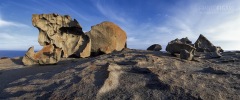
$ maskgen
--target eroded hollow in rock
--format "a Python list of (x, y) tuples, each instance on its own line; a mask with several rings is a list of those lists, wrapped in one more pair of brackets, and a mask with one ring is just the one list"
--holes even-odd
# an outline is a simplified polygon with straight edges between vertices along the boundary
[[(39, 31), (38, 41), (41, 46), (53, 45), (52, 46), (53, 50), (51, 51), (59, 51), (58, 55), (57, 56), (63, 57), (65, 58), (74, 56), (83, 58), (88, 57), (90, 56), (91, 48), (91, 42), (90, 38), (86, 35), (83, 33), (82, 28), (77, 21), (76, 19), (72, 20), (70, 16), (66, 15), (62, 16), (57, 14), (34, 14), (32, 17), (32, 22), (34, 27), (36, 27)], [(45, 59), (41, 58), (43, 59), (35, 59), (29, 60), (25, 59), (27, 57), (23, 57), (24, 61), (24, 65), (27, 65), (36, 64), (31, 61), (35, 60), (40, 61)], [(52, 55), (48, 55), (49, 53), (47, 52), (43, 52), (45, 53), (36, 53), (41, 56), (42, 55), (49, 56), (50, 59)], [(29, 53), (33, 56), (35, 54), (33, 53)], [(47, 64), (49, 63), (45, 63), (43, 64)], [(28, 53), (29, 52), (25, 53), (28, 54)], [(55, 55), (57, 54), (52, 54)]]

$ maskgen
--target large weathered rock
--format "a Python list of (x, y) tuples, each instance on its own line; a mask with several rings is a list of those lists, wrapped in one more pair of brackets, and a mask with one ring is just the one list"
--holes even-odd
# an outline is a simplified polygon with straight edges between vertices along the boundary
[(39, 14), (34, 14), (32, 18), (32, 20), (33, 26), (37, 27), (39, 30), (39, 34), (38, 41), (41, 46), (44, 46), (49, 44), (53, 44), (55, 46), (53, 47), (61, 48), (63, 52), (63, 57), (68, 57), (72, 55), (74, 55), (80, 57), (86, 57), (90, 56), (91, 43), (90, 39), (87, 35), (86, 36), (82, 30), (82, 28), (76, 20), (72, 20), (70, 16), (66, 15), (65, 16), (61, 16), (57, 14), (43, 14), (37, 15)]
[(212, 52), (219, 51), (217, 52), (222, 52), (224, 51), (220, 48), (222, 47), (217, 47), (212, 44), (206, 37), (201, 34), (200, 34), (199, 38), (197, 40), (194, 44), (195, 47), (197, 52)]
[(191, 44), (187, 44), (190, 42), (183, 42), (181, 41), (185, 39), (178, 40), (180, 39), (176, 39), (168, 43), (167, 48), (166, 46), (166, 51), (167, 51), (172, 54), (176, 54), (174, 53), (180, 54), (181, 50), (187, 50), (189, 52), (194, 52), (195, 48), (195, 46), (194, 48)]
[(86, 35), (83, 32), (81, 27), (78, 22), (74, 19), (73, 21), (70, 16), (64, 15), (66, 16), (61, 16), (57, 14), (43, 14), (37, 15), (39, 14), (34, 14), (32, 18), (32, 22), (33, 26), (37, 27), (39, 31), (39, 34), (38, 41), (41, 46), (44, 46), (43, 49), (36, 53), (34, 53), (34, 50), (32, 46), (27, 52), (23, 58), (22, 62), (26, 65), (43, 64), (53, 64), (57, 63), (60, 59), (62, 57), (76, 56), (79, 57), (89, 57), (91, 52), (91, 42), (90, 38)]
[(151, 45), (151, 46), (147, 48), (147, 50), (154, 51), (158, 51), (162, 50), (162, 46), (158, 44), (155, 44)]
[(42, 50), (41, 50), (36, 53), (34, 51), (34, 47), (30, 47), (25, 55), (22, 60), (22, 61), (24, 64), (25, 65), (29, 65), (42, 64), (40, 65), (49, 64), (55, 64), (59, 61), (61, 57), (61, 53), (62, 53), (60, 48), (55, 48), (54, 45), (51, 44), (49, 45), (44, 46)]
[(94, 26), (92, 26), (90, 31), (86, 33), (91, 39), (91, 52), (97, 55), (101, 53), (106, 53), (104, 54), (112, 53), (114, 51), (120, 51), (126, 47), (126, 42), (127, 38), (126, 34), (120, 27), (115, 24), (111, 22), (105, 22), (107, 21), (103, 22)]
[(214, 46), (206, 37), (201, 34), (200, 34), (199, 38), (197, 40), (194, 44), (195, 47), (197, 52), (203, 52), (205, 53), (205, 57), (208, 58), (220, 58), (222, 56), (221, 53), (222, 51), (223, 53), (223, 49), (222, 48), (218, 46)]

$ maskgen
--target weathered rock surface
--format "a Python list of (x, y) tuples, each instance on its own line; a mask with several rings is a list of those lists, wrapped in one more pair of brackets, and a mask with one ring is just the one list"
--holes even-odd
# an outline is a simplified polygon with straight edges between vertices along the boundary
[(162, 50), (162, 46), (159, 44), (155, 44), (151, 45), (151, 46), (147, 48), (147, 50), (154, 51), (158, 51)]
[(201, 34), (200, 34), (199, 38), (197, 40), (194, 44), (195, 48), (196, 48), (196, 52), (204, 52), (207, 59), (208, 58), (220, 58), (222, 56), (221, 53), (222, 51), (223, 53), (223, 49), (222, 48), (218, 46), (214, 46), (206, 37)]
[(192, 41), (191, 41), (186, 37), (179, 40), (181, 41), (181, 42), (185, 44), (189, 44), (192, 45)]
[(113, 52), (114, 51), (120, 51), (126, 47), (126, 42), (127, 38), (126, 34), (120, 27), (115, 24), (111, 22), (105, 22), (107, 21), (103, 22), (94, 26), (92, 26), (90, 31), (86, 33), (91, 39), (91, 52), (97, 55), (101, 53), (103, 53), (108, 54)]
[(220, 48), (222, 47), (217, 47), (212, 44), (206, 37), (201, 34), (200, 34), (199, 38), (197, 40), (194, 44), (195, 47), (197, 52), (217, 52), (215, 51), (219, 52), (223, 52), (224, 51)]
[(176, 54), (174, 53), (180, 54), (181, 50), (184, 49), (182, 50), (187, 50), (189, 52), (193, 52), (195, 49), (195, 47), (188, 43), (192, 43), (188, 41), (185, 41), (189, 39), (185, 38), (184, 38), (180, 40), (179, 39), (171, 40), (173, 41), (169, 42), (166, 48), (166, 51), (172, 54)]
[(38, 64), (42, 65), (49, 64), (55, 64), (59, 61), (61, 57), (61, 53), (62, 53), (60, 48), (56, 48), (51, 44), (49, 45), (44, 46), (42, 50), (41, 50), (36, 53), (34, 51), (34, 47), (30, 47), (29, 49), (23, 58), (22, 61), (24, 64), (25, 65), (33, 65)]
[(38, 41), (41, 46), (52, 44), (55, 46), (53, 47), (61, 48), (63, 52), (63, 57), (68, 57), (72, 55), (74, 55), (80, 57), (86, 57), (90, 56), (91, 43), (90, 39), (87, 35), (86, 36), (82, 30), (82, 28), (77, 21), (76, 19), (72, 20), (70, 16), (66, 15), (62, 16), (57, 14), (43, 14), (37, 15), (39, 14), (34, 14), (32, 18), (32, 20), (33, 26), (37, 27), (39, 31), (39, 34)]
[(180, 53), (180, 58), (183, 59), (188, 60), (192, 60), (193, 58), (193, 53), (191, 52), (186, 51), (188, 50), (182, 49)]
[[(17, 59), (0, 59), (0, 100), (23, 100), (25, 99), (50, 100), (99, 100), (127, 100), (188, 100), (239, 100), (240, 96), (240, 53), (234, 52), (229, 52), (223, 53), (221, 58), (217, 59), (201, 59), (195, 58), (199, 61), (183, 61), (179, 58), (173, 57), (167, 53), (161, 52), (156, 52), (144, 50), (136, 50), (126, 49), (123, 51), (106, 55), (102, 55), (91, 58), (63, 58), (55, 65), (47, 65), (43, 67), (38, 65), (31, 67), (25, 67), (19, 64), (16, 64)], [(11, 64), (5, 64), (7, 63), (13, 63)]]
[(44, 46), (43, 49), (35, 54), (32, 46), (27, 52), (23, 59), (23, 63), (26, 65), (43, 64), (53, 64), (57, 63), (60, 59), (60, 57), (64, 57), (64, 58), (72, 56), (77, 57), (83, 57), (81, 58), (89, 57), (91, 52), (91, 42), (90, 38), (86, 35), (83, 33), (82, 28), (76, 20), (72, 20), (70, 16), (67, 15), (63, 16), (56, 14), (34, 14), (32, 18), (32, 23), (39, 31), (38, 41), (41, 46)]
[(205, 53), (206, 58), (220, 58), (222, 55), (218, 52), (209, 52)]

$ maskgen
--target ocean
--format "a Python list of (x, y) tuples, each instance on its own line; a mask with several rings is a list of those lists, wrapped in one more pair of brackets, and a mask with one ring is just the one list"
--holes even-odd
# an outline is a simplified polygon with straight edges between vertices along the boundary
[(25, 55), (26, 51), (10, 50), (0, 50), (0, 58), (3, 57), (7, 57), (11, 58), (16, 57), (21, 57)]

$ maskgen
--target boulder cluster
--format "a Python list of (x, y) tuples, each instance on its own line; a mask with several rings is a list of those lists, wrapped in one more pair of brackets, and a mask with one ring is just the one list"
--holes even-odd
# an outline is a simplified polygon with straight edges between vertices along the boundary
[[(170, 53), (170, 54), (174, 56), (178, 56), (178, 54), (181, 59), (189, 60), (193, 60), (195, 58), (193, 57), (210, 58), (219, 58), (223, 55), (220, 54), (224, 51), (223, 50), (222, 48), (218, 46), (214, 46), (206, 37), (201, 34), (200, 35), (197, 40), (193, 45), (191, 41), (186, 37), (187, 38), (178, 39), (178, 38), (174, 40), (170, 41), (166, 47), (166, 51)], [(154, 44), (147, 48), (147, 50), (154, 51), (160, 51), (162, 48), (163, 47), (159, 44)]]
[(38, 64), (42, 65), (47, 64), (55, 64), (62, 58), (74, 57), (78, 57), (82, 58), (89, 57), (92, 55), (96, 56), (102, 54), (106, 54), (111, 53), (114, 51), (120, 51), (126, 47), (126, 41), (127, 37), (125, 32), (121, 28), (115, 24), (111, 22), (103, 22), (94, 26), (92, 26), (90, 31), (85, 33), (82, 30), (82, 28), (76, 19), (72, 20), (70, 16), (66, 15), (62, 16), (57, 14), (34, 14), (32, 17), (32, 22), (33, 26), (39, 30), (38, 42), (43, 48), (39, 51), (35, 53), (34, 51), (34, 47), (30, 47), (23, 58), (22, 62), (26, 65), (33, 65)]
[(193, 60), (194, 56), (196, 56), (204, 58), (219, 58), (223, 55), (220, 54), (224, 51), (219, 46), (215, 46), (205, 37), (201, 34), (200, 35), (196, 42), (193, 45), (192, 43), (187, 37), (185, 38), (180, 39), (176, 39), (168, 43), (167, 48), (166, 46), (166, 51), (172, 54), (172, 55), (176, 55), (180, 54), (180, 58), (182, 59), (189, 60)]

